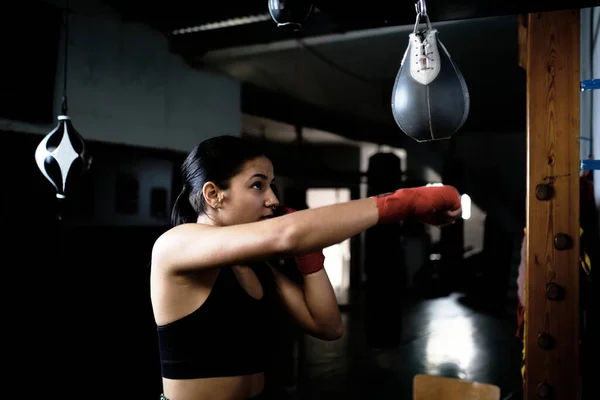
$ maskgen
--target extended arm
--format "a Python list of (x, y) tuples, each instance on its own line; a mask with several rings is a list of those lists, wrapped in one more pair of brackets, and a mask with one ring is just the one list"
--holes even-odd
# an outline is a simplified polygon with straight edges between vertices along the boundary
[(379, 223), (397, 222), (409, 216), (417, 217), (427, 223), (442, 225), (460, 216), (460, 197), (456, 189), (450, 186), (402, 189), (384, 196), (350, 201), (343, 203), (295, 212), (281, 217), (252, 223), (222, 227), (193, 223), (180, 225), (163, 234), (155, 243), (152, 254), (152, 263), (167, 268), (181, 271), (232, 265), (286, 257), (318, 250), (343, 241)]
[(258, 222), (222, 227), (218, 227), (194, 223), (179, 225), (163, 234), (155, 243), (152, 254), (152, 262), (167, 268), (173, 268), (181, 271), (239, 264), (287, 257), (327, 247), (340, 242), (361, 232), (376, 224), (378, 219), (378, 210), (374, 199), (362, 199), (339, 204), (301, 211), (280, 217)]

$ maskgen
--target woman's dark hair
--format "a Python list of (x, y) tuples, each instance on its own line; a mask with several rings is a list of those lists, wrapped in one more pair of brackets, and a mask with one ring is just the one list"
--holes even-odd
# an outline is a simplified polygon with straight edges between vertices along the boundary
[(188, 154), (181, 167), (183, 187), (174, 204), (171, 216), (171, 222), (173, 226), (191, 222), (196, 222), (198, 215), (204, 212), (206, 206), (204, 197), (202, 193), (202, 188), (206, 182), (212, 182), (224, 191), (229, 188), (230, 179), (239, 173), (246, 162), (265, 155), (255, 142), (239, 137), (225, 135), (210, 138), (200, 143)]

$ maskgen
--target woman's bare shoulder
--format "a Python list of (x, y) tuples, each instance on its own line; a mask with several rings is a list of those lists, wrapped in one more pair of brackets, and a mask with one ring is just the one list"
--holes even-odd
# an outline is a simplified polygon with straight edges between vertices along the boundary
[(175, 226), (167, 230), (160, 235), (155, 242), (155, 245), (160, 242), (165, 242), (176, 241), (178, 242), (183, 239), (188, 238), (191, 240), (195, 240), (205, 234), (212, 229), (215, 229), (216, 227), (209, 225), (201, 223), (187, 223)]
[(201, 240), (202, 236), (207, 234), (212, 227), (206, 224), (194, 223), (186, 223), (170, 228), (157, 237), (152, 248), (152, 265), (168, 262), (169, 255), (177, 251), (188, 242)]

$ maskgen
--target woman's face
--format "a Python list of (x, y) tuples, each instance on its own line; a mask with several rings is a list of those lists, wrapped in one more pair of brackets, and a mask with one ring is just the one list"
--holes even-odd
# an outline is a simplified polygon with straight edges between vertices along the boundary
[(274, 181), (274, 175), (273, 166), (270, 160), (265, 157), (260, 157), (247, 162), (239, 173), (231, 179), (229, 189), (224, 191), (224, 197), (220, 216), (222, 225), (229, 225), (256, 222), (262, 219), (268, 218), (273, 215), (273, 208), (278, 206), (279, 202), (272, 189)]

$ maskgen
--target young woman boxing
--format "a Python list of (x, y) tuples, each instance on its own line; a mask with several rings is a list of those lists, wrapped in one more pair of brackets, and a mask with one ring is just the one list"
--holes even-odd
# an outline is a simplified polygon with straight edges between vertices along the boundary
[[(276, 303), (282, 304), (306, 333), (325, 340), (335, 340), (344, 333), (334, 292), (323, 265), (322, 249), (351, 237), (377, 224), (398, 222), (406, 218), (417, 218), (425, 223), (441, 226), (451, 223), (461, 215), (460, 197), (455, 188), (448, 186), (401, 189), (393, 193), (317, 208), (294, 212), (290, 210), (274, 218), (279, 202), (273, 191), (274, 172), (272, 163), (254, 143), (238, 137), (220, 136), (203, 141), (190, 152), (182, 166), (183, 187), (172, 212), (172, 227), (158, 238), (153, 246), (151, 272), (151, 299), (157, 327), (163, 386), (163, 398), (171, 400), (267, 399), (264, 376), (270, 343), (278, 333), (272, 329), (271, 306)], [(294, 256), (303, 277), (302, 285), (295, 283), (270, 265), (280, 259)]]

